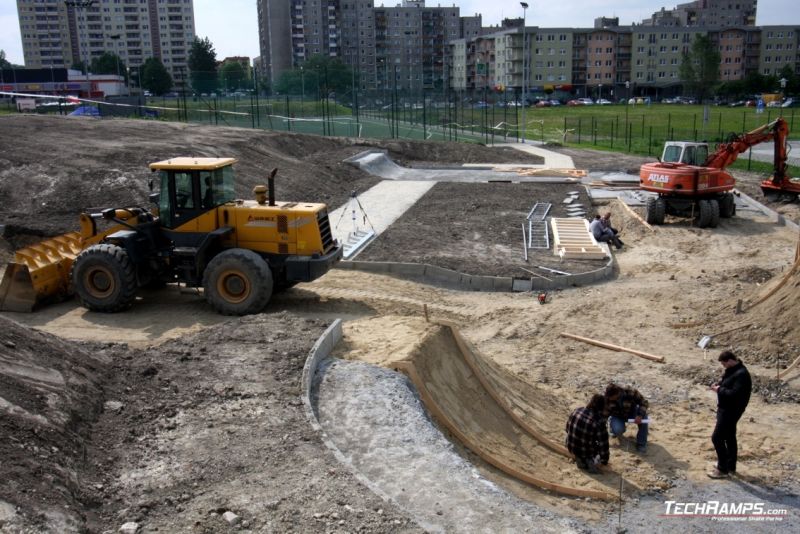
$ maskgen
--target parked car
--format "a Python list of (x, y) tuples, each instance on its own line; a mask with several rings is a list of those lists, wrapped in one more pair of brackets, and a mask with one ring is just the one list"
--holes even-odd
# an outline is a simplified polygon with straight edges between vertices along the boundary
[(488, 103), (484, 101), (480, 101), (473, 105), (473, 107), (476, 109), (484, 109), (490, 107)]
[(787, 98), (781, 105), (782, 108), (799, 107), (800, 107), (800, 100), (792, 99), (794, 98)]
[(596, 102), (597, 105), (608, 105), (612, 104), (612, 102), (606, 99), (602, 98), (600, 100), (599, 98)]
[(582, 104), (583, 105), (593, 105), (594, 103), (594, 101), (590, 98), (580, 98), (576, 100), (580, 101)]
[(550, 107), (551, 105), (550, 101), (548, 100), (539, 100), (535, 105), (535, 107), (540, 108), (546, 107)]
[(556, 99), (552, 99), (549, 101), (551, 106), (560, 106), (561, 104), (562, 103), (558, 100)]

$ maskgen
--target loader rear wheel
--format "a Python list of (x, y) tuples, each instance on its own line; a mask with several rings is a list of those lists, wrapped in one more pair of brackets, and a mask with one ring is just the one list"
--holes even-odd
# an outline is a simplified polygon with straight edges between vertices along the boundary
[(273, 277), (268, 264), (262, 257), (252, 251), (244, 249), (229, 249), (214, 257), (208, 265), (203, 276), (203, 283), (206, 299), (217, 312), (224, 315), (245, 315), (260, 312), (268, 302), (273, 292)]
[(80, 253), (73, 264), (70, 278), (72, 282), (73, 290), (83, 306), (90, 310), (95, 311), (113, 313), (129, 308), (135, 299), (137, 291), (137, 283), (135, 269), (124, 249), (115, 245), (101, 244), (91, 246)]

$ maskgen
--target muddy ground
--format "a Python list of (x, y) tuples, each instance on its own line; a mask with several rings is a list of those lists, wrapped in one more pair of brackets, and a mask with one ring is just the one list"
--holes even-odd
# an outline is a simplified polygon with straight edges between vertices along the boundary
[[(797, 302), (800, 280), (792, 270), (798, 235), (751, 211), (723, 222), (717, 230), (700, 230), (677, 218), (651, 232), (613, 200), (596, 208), (610, 211), (623, 230), (627, 248), (616, 256), (618, 277), (602, 284), (553, 292), (548, 303), (540, 306), (531, 294), (487, 294), (449, 291), (377, 275), (341, 270), (278, 295), (262, 315), (232, 320), (212, 314), (200, 295), (172, 287), (144, 294), (124, 315), (91, 314), (67, 301), (34, 314), (3, 314), (22, 325), (0, 319), (0, 423), (3, 434), (0, 493), (0, 525), (11, 531), (117, 530), (125, 522), (137, 522), (145, 531), (414, 532), (422, 530), (404, 510), (377, 497), (336, 460), (306, 423), (299, 396), (301, 366), (314, 341), (334, 317), (345, 318), (345, 346), (359, 349), (345, 356), (372, 362), (380, 354), (390, 362), (395, 339), (421, 339), (423, 304), (433, 318), (451, 320), (483, 355), (535, 388), (546, 404), (547, 432), (560, 441), (565, 416), (611, 380), (635, 385), (650, 399), (653, 419), (650, 453), (636, 457), (623, 445), (612, 449), (612, 460), (658, 507), (638, 517), (635, 531), (676, 530), (661, 517), (661, 504), (687, 483), (703, 491), (693, 497), (726, 496), (726, 484), (741, 487), (755, 500), (767, 489), (779, 491), (796, 511), (800, 491), (798, 429), (800, 378), (797, 370), (778, 381), (774, 375), (800, 355)], [(148, 162), (184, 153), (240, 157), (243, 197), (274, 164), (283, 169), (278, 197), (343, 203), (353, 188), (367, 188), (376, 180), (339, 163), (364, 143), (234, 129), (129, 121), (102, 121), (40, 117), (0, 117), (1, 191), (0, 219), (16, 244), (36, 232), (55, 233), (74, 228), (75, 211), (83, 206), (123, 204), (147, 194)], [(419, 225), (400, 223), (409, 230), (388, 249), (404, 257), (424, 224), (436, 226), (435, 245), (427, 245), (431, 262), (442, 261), (466, 273), (480, 261), (495, 262), (495, 244), (484, 237), (485, 250), (461, 245), (462, 236), (478, 233), (507, 206), (523, 210), (496, 192), (477, 218), (464, 212), (484, 190), (441, 183), (422, 202), (438, 212), (438, 218), (419, 211)], [(740, 427), (740, 481), (710, 482), (703, 473), (715, 457), (709, 441), (715, 403), (707, 383), (720, 372), (714, 357), (724, 347), (740, 353), (755, 377), (756, 392)], [(582, 518), (588, 530), (607, 531), (614, 507), (551, 497), (480, 466), (485, 477), (556, 515)], [(666, 356), (664, 366), (559, 337), (563, 331)], [(620, 155), (589, 153), (575, 165), (592, 170), (620, 170)], [(739, 326), (739, 331), (718, 335), (708, 353), (697, 348), (698, 337)], [(492, 184), (509, 197), (525, 197), (532, 191), (513, 184)], [(454, 162), (465, 145), (448, 145)], [(713, 532), (718, 525), (709, 521), (696, 528)], [(455, 222), (469, 223), (464, 231), (449, 231)], [(492, 152), (474, 155), (475, 162), (487, 162)], [(238, 516), (236, 526), (225, 521), (226, 511)], [(11, 244), (0, 242), (0, 255), (8, 256)], [(744, 314), (733, 314), (738, 299), (744, 302)], [(796, 515), (784, 526), (796, 529)]]

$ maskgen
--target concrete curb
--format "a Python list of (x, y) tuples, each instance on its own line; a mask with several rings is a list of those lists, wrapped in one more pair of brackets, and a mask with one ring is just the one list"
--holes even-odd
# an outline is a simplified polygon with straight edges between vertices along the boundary
[(523, 292), (539, 290), (551, 290), (583, 285), (587, 285), (610, 279), (614, 274), (614, 260), (613, 255), (602, 267), (585, 273), (566, 275), (558, 275), (550, 281), (538, 278), (526, 278), (471, 275), (427, 264), (388, 262), (352, 261), (342, 261), (337, 264), (336, 268), (383, 274), (445, 288), (468, 291), (499, 292)]
[(740, 197), (745, 199), (748, 204), (755, 207), (779, 225), (783, 225), (796, 231), (800, 231), (800, 225), (788, 219), (784, 216), (765, 206), (751, 197), (740, 191)]
[[(386, 502), (392, 503), (400, 510), (405, 510), (401, 505), (358, 471), (328, 436), (320, 424), (312, 403), (311, 396), (314, 379), (320, 363), (328, 357), (334, 348), (343, 337), (342, 320), (337, 318), (318, 339), (308, 354), (303, 370), (301, 382), (301, 394), (306, 416), (313, 429), (319, 434), (320, 438), (325, 445), (333, 454), (339, 463), (346, 467), (357, 480)], [(412, 516), (407, 516), (415, 522), (418, 521)]]

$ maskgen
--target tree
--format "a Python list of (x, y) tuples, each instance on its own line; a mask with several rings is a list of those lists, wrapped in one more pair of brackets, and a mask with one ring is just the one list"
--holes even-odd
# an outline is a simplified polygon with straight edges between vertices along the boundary
[(353, 70), (339, 59), (320, 55), (314, 55), (304, 62), (302, 68), (297, 68), (284, 72), (275, 84), (275, 91), (286, 94), (300, 94), (302, 90), (307, 94), (319, 94), (323, 96), (332, 94), (343, 95), (350, 93), (353, 85)]
[(210, 40), (207, 37), (202, 39), (195, 38), (190, 51), (188, 63), (191, 87), (196, 93), (210, 93), (216, 91), (218, 85), (216, 53)]
[(784, 65), (784, 66), (777, 75), (778, 80), (782, 79), (786, 79), (786, 86), (783, 92), (790, 95), (800, 93), (800, 76), (797, 75), (791, 65)]
[(221, 86), (225, 88), (228, 91), (235, 91), (244, 88), (248, 86), (248, 76), (243, 66), (237, 62), (230, 62), (223, 66), (220, 73), (220, 78)]
[(172, 88), (173, 82), (172, 78), (167, 70), (159, 59), (151, 57), (147, 59), (140, 68), (141, 87), (149, 91), (154, 95), (162, 95), (168, 92)]
[(1, 49), (0, 50), (0, 68), (5, 69), (9, 69), (13, 66), (12, 65), (8, 60), (7, 62), (5, 51)]
[(688, 90), (696, 96), (701, 104), (712, 92), (720, 77), (719, 69), (721, 58), (719, 51), (708, 36), (697, 35), (688, 53), (684, 52), (679, 71), (681, 79)]
[(85, 74), (87, 73), (87, 67), (85, 62), (81, 60), (76, 62), (75, 62), (71, 65), (70, 69), (79, 71)]
[(115, 53), (106, 51), (101, 55), (92, 59), (90, 67), (90, 71), (95, 74), (106, 74), (119, 75), (123, 77), (126, 84), (128, 80), (127, 68), (123, 60)]

